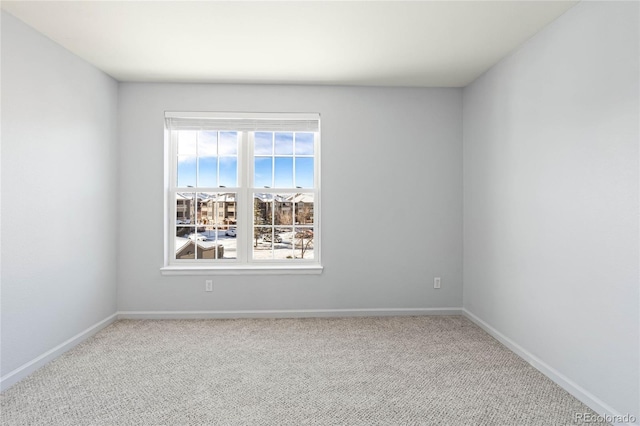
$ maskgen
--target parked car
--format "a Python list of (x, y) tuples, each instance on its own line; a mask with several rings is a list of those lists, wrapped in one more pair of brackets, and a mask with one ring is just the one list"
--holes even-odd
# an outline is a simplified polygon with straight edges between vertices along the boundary
[(231, 228), (227, 230), (226, 229), (225, 235), (228, 236), (232, 237), (236, 237), (236, 228)]
[(207, 241), (207, 237), (205, 236), (206, 235), (193, 233), (188, 236), (189, 239), (193, 241)]

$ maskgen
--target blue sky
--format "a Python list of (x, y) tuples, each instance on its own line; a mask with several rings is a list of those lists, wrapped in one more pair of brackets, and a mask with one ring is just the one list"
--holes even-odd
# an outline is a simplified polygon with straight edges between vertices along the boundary
[[(218, 132), (202, 131), (181, 131), (179, 135), (178, 148), (178, 179), (177, 186), (182, 187), (192, 186), (209, 187), (237, 187), (237, 174), (238, 132), (220, 132), (218, 138)], [(314, 164), (313, 156), (314, 152), (313, 133), (267, 132), (256, 132), (254, 152), (254, 186), (259, 188), (268, 187), (272, 188), (277, 187), (283, 188), (298, 187), (313, 188)]]

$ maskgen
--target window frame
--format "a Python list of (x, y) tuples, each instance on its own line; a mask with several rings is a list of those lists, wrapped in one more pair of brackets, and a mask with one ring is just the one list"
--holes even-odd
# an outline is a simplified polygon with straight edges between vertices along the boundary
[[(163, 275), (255, 275), (282, 274), (321, 274), (323, 269), (321, 261), (321, 217), (320, 200), (321, 196), (320, 163), (321, 158), (320, 149), (320, 113), (256, 113), (172, 112), (166, 111), (165, 115), (164, 138), (164, 263), (160, 270)], [(234, 130), (238, 132), (237, 187), (194, 187), (187, 191), (177, 185), (177, 146), (176, 129), (172, 129), (166, 120), (172, 118), (204, 122), (208, 120), (243, 120), (247, 122), (265, 120), (267, 128), (245, 128)], [(237, 235), (236, 239), (237, 251), (236, 259), (175, 259), (175, 240), (177, 212), (175, 194), (184, 192), (221, 192), (236, 193), (235, 215)], [(254, 229), (253, 202), (255, 193), (269, 193), (273, 194), (298, 193), (313, 194), (314, 202), (313, 230), (314, 236), (313, 245), (314, 259), (253, 259), (252, 248)], [(254, 146), (255, 132), (306, 132), (314, 134), (314, 188), (253, 188), (253, 177), (255, 163)], [(297, 121), (317, 121), (317, 130), (287, 130), (287, 125)], [(216, 129), (220, 131), (232, 131), (231, 129)]]

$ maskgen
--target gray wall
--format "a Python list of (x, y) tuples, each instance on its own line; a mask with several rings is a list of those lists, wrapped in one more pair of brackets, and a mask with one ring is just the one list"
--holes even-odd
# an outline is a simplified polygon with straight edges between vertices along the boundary
[(614, 409), (640, 417), (638, 404), (639, 330), (639, 237), (638, 62), (638, 2), (581, 2), (509, 57), (464, 90), (464, 305), (467, 310)]
[[(120, 227), (118, 251), (118, 306), (121, 311), (364, 309), (462, 307), (462, 89), (408, 89), (336, 87), (149, 84), (122, 83), (119, 94), (120, 156)], [(159, 270), (163, 263), (163, 115), (165, 110), (207, 111), (318, 112), (322, 115), (322, 255), (325, 271), (319, 276), (214, 276), (214, 293), (204, 293), (204, 277), (162, 277)], [(443, 289), (433, 290), (433, 275), (443, 277)]]
[(116, 312), (116, 265), (117, 113), (117, 82), (3, 11), (1, 19), (2, 150), (1, 179), (2, 185), (1, 240), (2, 254), (1, 322), (2, 354), (1, 375), (5, 375)]

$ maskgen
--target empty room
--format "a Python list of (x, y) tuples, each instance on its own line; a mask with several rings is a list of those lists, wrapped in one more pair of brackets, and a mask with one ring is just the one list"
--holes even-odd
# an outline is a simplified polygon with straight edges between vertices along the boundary
[(1, 1), (0, 114), (0, 425), (640, 425), (640, 3), (633, 1), (5, 1)]

